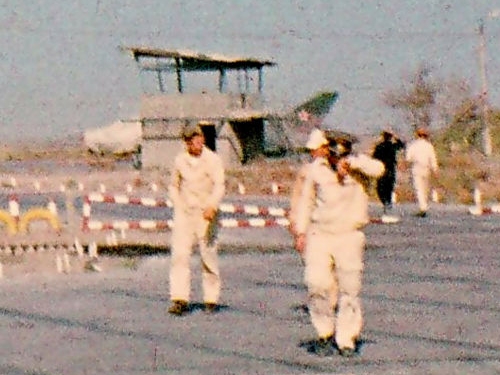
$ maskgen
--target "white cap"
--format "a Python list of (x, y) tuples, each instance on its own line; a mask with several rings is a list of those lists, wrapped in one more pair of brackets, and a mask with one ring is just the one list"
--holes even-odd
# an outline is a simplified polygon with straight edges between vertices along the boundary
[(311, 150), (315, 150), (319, 148), (324, 145), (328, 145), (329, 143), (325, 136), (324, 132), (319, 129), (315, 128), (316, 129), (313, 129), (309, 136), (308, 140), (306, 144), (306, 148)]

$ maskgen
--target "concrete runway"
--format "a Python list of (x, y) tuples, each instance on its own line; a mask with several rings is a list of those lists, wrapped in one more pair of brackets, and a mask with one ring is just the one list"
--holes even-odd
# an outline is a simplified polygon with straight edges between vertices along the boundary
[[(315, 337), (307, 315), (299, 307), (307, 298), (302, 279), (303, 268), (298, 257), (292, 250), (290, 237), (284, 229), (227, 229), (222, 232), (221, 270), (223, 279), (222, 308), (217, 314), (207, 315), (199, 307), (200, 297), (199, 257), (193, 257), (193, 308), (191, 314), (180, 318), (167, 315), (169, 255), (144, 257), (136, 267), (123, 266), (96, 273), (38, 275), (0, 280), (0, 374), (322, 374), (500, 374), (500, 288), (499, 215), (472, 217), (464, 206), (433, 206), (428, 218), (423, 219), (411, 217), (415, 205), (397, 206), (395, 211), (403, 218), (398, 225), (370, 225), (367, 229), (366, 267), (362, 297), (365, 322), (359, 356), (351, 358), (336, 356), (322, 358), (308, 352), (302, 344)], [(372, 207), (373, 215), (380, 209)]]

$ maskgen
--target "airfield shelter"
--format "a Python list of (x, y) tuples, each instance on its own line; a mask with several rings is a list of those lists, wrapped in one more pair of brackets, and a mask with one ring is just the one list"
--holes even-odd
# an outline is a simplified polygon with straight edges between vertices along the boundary
[(231, 57), (214, 54), (203, 54), (190, 51), (172, 50), (137, 47), (124, 47), (133, 57), (137, 63), (144, 92), (140, 100), (140, 120), (142, 124), (142, 166), (147, 167), (170, 168), (176, 155), (184, 147), (181, 135), (184, 127), (194, 123), (200, 123), (204, 132), (207, 146), (217, 152), (222, 158), (226, 166), (241, 165), (264, 152), (264, 136), (266, 119), (269, 114), (264, 105), (263, 92), (263, 68), (277, 65), (272, 61), (240, 57)]

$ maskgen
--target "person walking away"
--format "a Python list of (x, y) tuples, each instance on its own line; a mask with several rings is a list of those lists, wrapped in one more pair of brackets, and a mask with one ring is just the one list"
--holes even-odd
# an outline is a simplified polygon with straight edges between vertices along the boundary
[(221, 284), (217, 251), (218, 207), (225, 193), (224, 168), (220, 157), (205, 146), (205, 141), (201, 127), (189, 125), (185, 128), (182, 135), (185, 145), (185, 151), (181, 152), (175, 159), (169, 187), (169, 193), (173, 206), (174, 211), (171, 252), (170, 281), (170, 295), (172, 303), (167, 312), (176, 315), (182, 315), (189, 311), (190, 291), (190, 262), (193, 246), (197, 244), (200, 252), (202, 273), (202, 284), (204, 305), (207, 312), (213, 312), (217, 310), (220, 294)]
[(438, 165), (435, 150), (429, 139), (429, 133), (427, 129), (423, 128), (418, 128), (415, 133), (416, 137), (408, 146), (406, 153), (406, 161), (411, 164), (412, 181), (419, 208), (419, 212), (415, 216), (422, 217), (426, 217), (429, 206), (430, 182), (431, 174), (436, 178), (438, 177)]
[(376, 187), (377, 195), (383, 206), (383, 211), (385, 215), (392, 207), (392, 197), (394, 190), (396, 179), (397, 153), (406, 146), (405, 144), (391, 132), (386, 130), (381, 133), (381, 141), (376, 144), (372, 157), (380, 161), (384, 164), (385, 170), (383, 175), (377, 179)]
[[(303, 255), (305, 263), (304, 278), (308, 291), (310, 317), (318, 338), (315, 350), (318, 355), (331, 355), (336, 345), (340, 354), (348, 357), (355, 353), (356, 346), (362, 327), (361, 303), (359, 298), (363, 265), (363, 255), (365, 243), (365, 236), (361, 229), (369, 222), (368, 211), (368, 197), (362, 184), (350, 175), (355, 169), (372, 177), (378, 177), (385, 171), (382, 163), (366, 155), (350, 155), (340, 159), (337, 163), (335, 172), (331, 167), (326, 157), (319, 157), (312, 162), (307, 171), (302, 194), (298, 202), (295, 245), (297, 251)], [(337, 279), (340, 297), (337, 314), (331, 309), (332, 304), (330, 288)]]

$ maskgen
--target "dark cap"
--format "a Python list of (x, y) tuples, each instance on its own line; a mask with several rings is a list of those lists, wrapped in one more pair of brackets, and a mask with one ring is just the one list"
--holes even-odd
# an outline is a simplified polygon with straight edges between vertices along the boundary
[(182, 137), (184, 140), (188, 140), (192, 138), (197, 135), (203, 135), (203, 132), (199, 124), (196, 125), (188, 125), (183, 129), (182, 133)]

